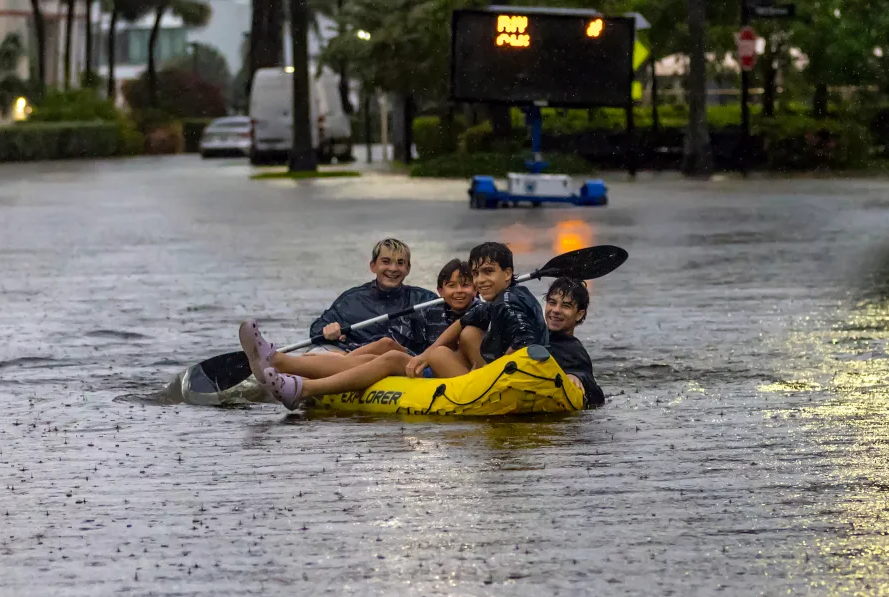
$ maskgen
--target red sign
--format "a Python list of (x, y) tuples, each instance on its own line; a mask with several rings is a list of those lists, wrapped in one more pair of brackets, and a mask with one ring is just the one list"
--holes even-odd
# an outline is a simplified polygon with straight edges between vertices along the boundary
[(757, 37), (753, 28), (748, 26), (741, 29), (738, 35), (737, 42), (738, 60), (743, 71), (752, 71), (757, 61), (756, 46), (756, 41)]

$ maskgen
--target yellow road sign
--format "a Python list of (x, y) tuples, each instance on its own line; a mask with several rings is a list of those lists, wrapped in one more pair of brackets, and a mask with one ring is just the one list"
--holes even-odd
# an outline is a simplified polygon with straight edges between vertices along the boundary
[(638, 70), (648, 57), (650, 54), (650, 50), (637, 39), (634, 44), (633, 57), (633, 71)]

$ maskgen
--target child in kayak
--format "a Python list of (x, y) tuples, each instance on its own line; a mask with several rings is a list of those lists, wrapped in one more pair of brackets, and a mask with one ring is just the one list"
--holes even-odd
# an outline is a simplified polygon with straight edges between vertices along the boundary
[[(313, 381), (333, 383), (341, 383), (345, 373), (347, 385), (366, 383), (370, 385), (390, 375), (404, 375), (404, 366), (411, 357), (404, 348), (387, 338), (363, 347), (372, 350), (364, 353), (356, 351), (348, 355), (318, 354), (311, 357), (286, 355), (274, 351), (274, 347), (263, 339), (255, 321), (249, 320), (241, 324), (239, 332), (240, 342), (249, 359), (254, 376), (263, 385), (272, 387), (274, 395), (292, 410), (299, 403), (299, 396), (287, 401), (274, 391), (274, 377), (268, 371), (284, 379), (301, 380), (299, 385), (309, 384), (303, 391), (312, 391)], [(439, 294), (445, 301), (444, 305), (430, 307), (417, 314), (423, 319), (421, 328), (425, 346), (431, 345), (448, 326), (479, 304), (468, 263), (455, 259), (446, 264), (439, 273), (437, 286)], [(371, 351), (395, 344), (395, 348), (380, 355)], [(426, 376), (432, 376), (432, 370), (426, 372)], [(450, 349), (457, 349), (455, 341)]]
[[(534, 344), (546, 346), (548, 342), (548, 332), (540, 305), (528, 288), (515, 284), (512, 252), (506, 245), (494, 242), (486, 242), (472, 249), (469, 260), (476, 289), (486, 302), (473, 309), (449, 327), (434, 344), (406, 365), (406, 374), (411, 377), (419, 376), (429, 366), (438, 378), (457, 377), (521, 348)], [(447, 346), (459, 340), (459, 352), (451, 351)]]
[[(469, 260), (475, 288), (487, 302), (479, 304), (448, 327), (429, 348), (413, 359), (406, 353), (394, 350), (377, 357), (366, 356), (369, 360), (359, 365), (319, 379), (308, 379), (303, 376), (282, 373), (271, 366), (273, 350), (261, 336), (255, 322), (246, 322), (241, 326), (240, 339), (257, 379), (271, 389), (273, 396), (291, 410), (295, 409), (304, 397), (364, 389), (386, 377), (394, 375), (424, 376), (428, 365), (435, 377), (456, 377), (499, 357), (532, 344), (547, 345), (548, 335), (541, 307), (529, 290), (514, 283), (512, 252), (504, 244), (489, 242), (473, 248)], [(457, 352), (452, 349), (454, 342), (458, 343)]]
[(589, 294), (584, 281), (563, 277), (555, 280), (546, 293), (544, 310), (550, 341), (548, 348), (551, 355), (565, 372), (572, 383), (584, 392), (584, 407), (600, 406), (604, 403), (604, 393), (595, 381), (592, 365), (589, 355), (583, 345), (574, 335), (575, 328), (585, 320), (589, 303)]
[[(342, 325), (362, 321), (437, 298), (431, 291), (422, 288), (405, 285), (404, 281), (411, 269), (411, 254), (408, 245), (394, 238), (388, 238), (378, 242), (373, 248), (370, 269), (375, 276), (374, 280), (343, 292), (310, 326), (310, 337), (322, 336), (339, 354), (358, 351), (358, 354), (382, 354), (399, 346), (417, 352), (425, 348), (421, 319), (410, 315), (342, 334)], [(366, 345), (382, 339), (387, 339), (371, 348)]]

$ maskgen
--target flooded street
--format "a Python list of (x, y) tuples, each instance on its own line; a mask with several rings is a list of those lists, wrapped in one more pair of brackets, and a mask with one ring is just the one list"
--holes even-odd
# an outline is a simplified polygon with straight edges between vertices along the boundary
[[(686, 181), (673, 175), (608, 178), (611, 204), (605, 208), (469, 210), (465, 181), (410, 180), (383, 174), (305, 182), (251, 181), (243, 163), (174, 158), (0, 166), (0, 400), (0, 594), (5, 595), (568, 595), (889, 595), (889, 423), (889, 181), (827, 179)], [(255, 316), (271, 341), (284, 344), (305, 338), (309, 324), (344, 289), (367, 281), (371, 246), (386, 235), (401, 238), (412, 248), (413, 269), (406, 282), (433, 289), (440, 266), (485, 239), (511, 243), (518, 273), (530, 272), (555, 254), (592, 244), (615, 244), (630, 251), (621, 269), (593, 283), (590, 316), (579, 330), (607, 398), (605, 407), (566, 417), (489, 420), (346, 417), (290, 414), (278, 404), (215, 406), (165, 402), (154, 396), (188, 365), (238, 347), (237, 325)], [(542, 296), (546, 281), (529, 285)]]

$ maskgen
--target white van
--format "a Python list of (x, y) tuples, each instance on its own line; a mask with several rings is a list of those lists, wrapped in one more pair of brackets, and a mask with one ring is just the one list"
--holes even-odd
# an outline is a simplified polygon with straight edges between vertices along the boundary
[[(292, 146), (292, 105), (293, 67), (288, 67), (258, 69), (254, 76), (250, 97), (249, 115), (252, 121), (250, 159), (253, 164), (286, 161)], [(313, 147), (317, 150), (319, 163), (328, 163), (335, 157), (341, 160), (352, 160), (351, 122), (342, 105), (338, 87), (338, 76), (324, 67), (320, 76), (312, 81), (310, 88), (310, 119), (315, 125), (311, 130)]]

